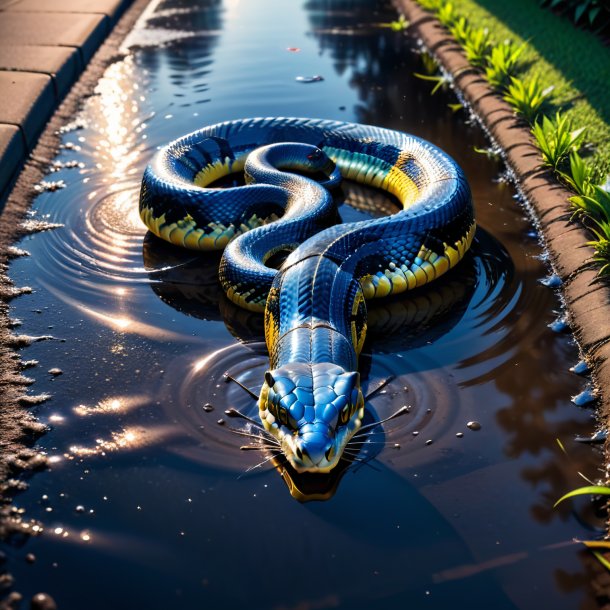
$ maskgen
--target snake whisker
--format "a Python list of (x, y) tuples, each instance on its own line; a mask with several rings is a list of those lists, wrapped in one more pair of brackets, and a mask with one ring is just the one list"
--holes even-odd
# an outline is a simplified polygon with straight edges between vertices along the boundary
[[(245, 432), (234, 428), (227, 427), (227, 430), (233, 433), (238, 435), (256, 439), (270, 444), (271, 445), (276, 445), (279, 447), (280, 443), (274, 437), (270, 435), (266, 436), (259, 434)], [(263, 432), (263, 430), (260, 431)]]
[(225, 410), (225, 414), (230, 417), (234, 418), (238, 417), (243, 419), (251, 423), (257, 428), (266, 432), (264, 428), (261, 423), (252, 418), (232, 406), (231, 408)]
[(369, 391), (363, 400), (367, 401), (384, 387), (389, 383), (395, 379), (395, 375), (390, 375), (390, 376), (380, 382), (374, 389)]
[(374, 428), (384, 423), (409, 412), (409, 407), (403, 406), (394, 413), (389, 416), (388, 417), (373, 423), (365, 425), (360, 427), (357, 434), (365, 431), (369, 429)]
[(260, 397), (238, 380), (232, 376), (227, 372), (225, 372), (224, 375), (225, 382), (232, 381), (234, 382), (256, 400), (258, 401), (259, 398)]
[(255, 469), (259, 468), (272, 460), (277, 457), (278, 454), (274, 453), (262, 461), (246, 469), (245, 474), (249, 473), (250, 472)]
[(375, 467), (370, 463), (373, 458), (366, 459), (349, 456), (346, 458), (342, 458), (347, 462), (351, 464), (357, 464), (357, 466), (367, 466), (371, 468), (376, 472), (380, 472), (380, 469)]
[(279, 449), (277, 449), (271, 445), (264, 444), (261, 444), (257, 445), (244, 445), (240, 446), (240, 450), (247, 451), (264, 451), (273, 450), (277, 451)]

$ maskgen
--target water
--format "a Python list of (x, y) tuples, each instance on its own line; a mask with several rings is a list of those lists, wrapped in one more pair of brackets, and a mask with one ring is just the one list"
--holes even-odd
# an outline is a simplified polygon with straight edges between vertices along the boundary
[[(595, 478), (601, 458), (592, 447), (573, 440), (594, 433), (592, 412), (569, 402), (587, 383), (568, 369), (579, 360), (570, 334), (553, 332), (548, 326), (561, 314), (553, 289), (540, 283), (549, 274), (531, 227), (494, 161), (473, 151), (486, 145), (481, 133), (448, 107), (451, 94), (429, 95), (430, 85), (411, 76), (423, 67), (403, 34), (384, 27), (396, 14), (381, 2), (241, 0), (167, 1), (158, 3), (132, 35), (128, 55), (111, 66), (71, 128), (66, 130), (53, 181), (63, 180), (66, 188), (43, 190), (35, 202), (32, 220), (64, 226), (25, 238), (19, 245), (32, 254), (11, 264), (11, 278), (34, 291), (14, 301), (13, 316), (24, 321), (19, 333), (51, 337), (23, 349), (23, 358), (41, 363), (27, 373), (36, 379), (32, 393), (53, 395), (35, 411), (51, 430), (38, 443), (51, 459), (51, 469), (36, 475), (15, 503), (44, 529), (41, 535), (7, 544), (8, 566), (26, 600), (39, 591), (51, 593), (62, 610), (196, 608), (351, 609), (378, 607), (445, 608), (459, 600), (460, 608), (597, 608), (591, 584), (599, 565), (575, 540), (596, 538), (602, 525), (586, 497), (552, 507), (563, 493), (584, 483), (577, 472)], [(146, 235), (136, 212), (141, 172), (158, 145), (217, 120), (254, 116), (311, 116), (367, 123), (405, 130), (431, 140), (460, 161), (472, 186), (480, 228), (473, 250), (459, 269), (428, 289), (371, 309), (370, 341), (360, 365), (368, 392), (391, 380), (370, 398), (368, 421), (386, 417), (405, 405), (409, 412), (389, 422), (362, 452), (369, 465), (356, 463), (320, 484), (282, 477), (260, 452), (239, 449), (251, 440), (230, 432), (248, 425), (224, 414), (231, 405), (254, 415), (252, 399), (223, 375), (226, 371), (257, 392), (265, 365), (261, 318), (233, 307), (222, 295), (215, 276), (218, 258), (183, 252)], [(394, 204), (384, 197), (347, 183), (343, 218), (361, 218)], [(298, 76), (324, 78), (313, 82), (297, 82)]]

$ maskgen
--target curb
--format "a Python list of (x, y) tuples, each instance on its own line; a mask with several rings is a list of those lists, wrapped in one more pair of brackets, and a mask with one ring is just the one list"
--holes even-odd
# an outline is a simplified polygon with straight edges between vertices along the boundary
[[(571, 328), (591, 370), (592, 377), (598, 390), (598, 416), (602, 426), (608, 427), (610, 415), (610, 285), (598, 278), (592, 259), (592, 251), (585, 243), (592, 238), (581, 225), (570, 222), (572, 212), (568, 199), (573, 194), (558, 183), (551, 171), (542, 167), (538, 150), (534, 145), (528, 126), (515, 116), (513, 109), (491, 88), (480, 72), (470, 65), (458, 44), (434, 16), (424, 10), (412, 0), (393, 0), (396, 7), (410, 23), (409, 34), (418, 38), (443, 68), (452, 76), (454, 84), (494, 143), (502, 149), (505, 162), (515, 176), (517, 187), (525, 199), (542, 234), (545, 247), (551, 255), (553, 266), (563, 283), (562, 290)], [(606, 456), (610, 449), (608, 442)]]
[(0, 94), (2, 101), (0, 108), (0, 208), (40, 135), (57, 107), (84, 70), (96, 51), (113, 29), (121, 16), (135, 0), (0, 0)]

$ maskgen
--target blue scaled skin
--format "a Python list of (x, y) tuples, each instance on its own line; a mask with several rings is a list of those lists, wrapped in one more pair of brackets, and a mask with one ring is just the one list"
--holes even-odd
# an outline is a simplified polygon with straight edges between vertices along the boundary
[[(265, 335), (271, 361), (258, 399), (262, 424), (275, 438), (288, 462), (299, 472), (328, 472), (334, 468), (360, 426), (365, 411), (357, 361), (366, 335), (366, 301), (418, 288), (445, 273), (462, 259), (473, 239), (475, 224), (470, 191), (462, 171), (450, 157), (427, 141), (396, 131), (344, 122), (294, 118), (269, 118), (231, 121), (207, 127), (174, 141), (158, 153), (145, 171), (140, 197), (140, 216), (154, 234), (172, 243), (195, 250), (225, 249), (218, 273), (227, 296), (241, 307), (265, 313)], [(341, 177), (387, 191), (396, 197), (404, 208), (391, 216), (336, 226), (337, 210), (327, 189), (337, 185)], [(223, 176), (244, 170), (247, 186), (221, 189), (209, 185)], [(269, 258), (279, 252), (291, 252), (278, 271), (265, 264)]]

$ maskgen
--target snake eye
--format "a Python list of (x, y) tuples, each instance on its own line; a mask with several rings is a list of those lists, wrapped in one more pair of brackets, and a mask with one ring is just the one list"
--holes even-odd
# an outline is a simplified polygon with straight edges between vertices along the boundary
[(286, 425), (288, 421), (288, 415), (287, 411), (284, 407), (280, 406), (277, 410), (278, 410), (278, 418), (280, 422), (284, 425)]
[(329, 461), (330, 462), (334, 456), (336, 452), (336, 449), (334, 444), (326, 451), (325, 455), (328, 462)]
[(264, 375), (265, 382), (270, 389), (274, 386), (275, 382), (274, 378), (271, 372), (270, 371), (266, 371)]
[(350, 415), (350, 405), (346, 404), (342, 409), (340, 413), (340, 420), (342, 424), (346, 424), (349, 419)]

